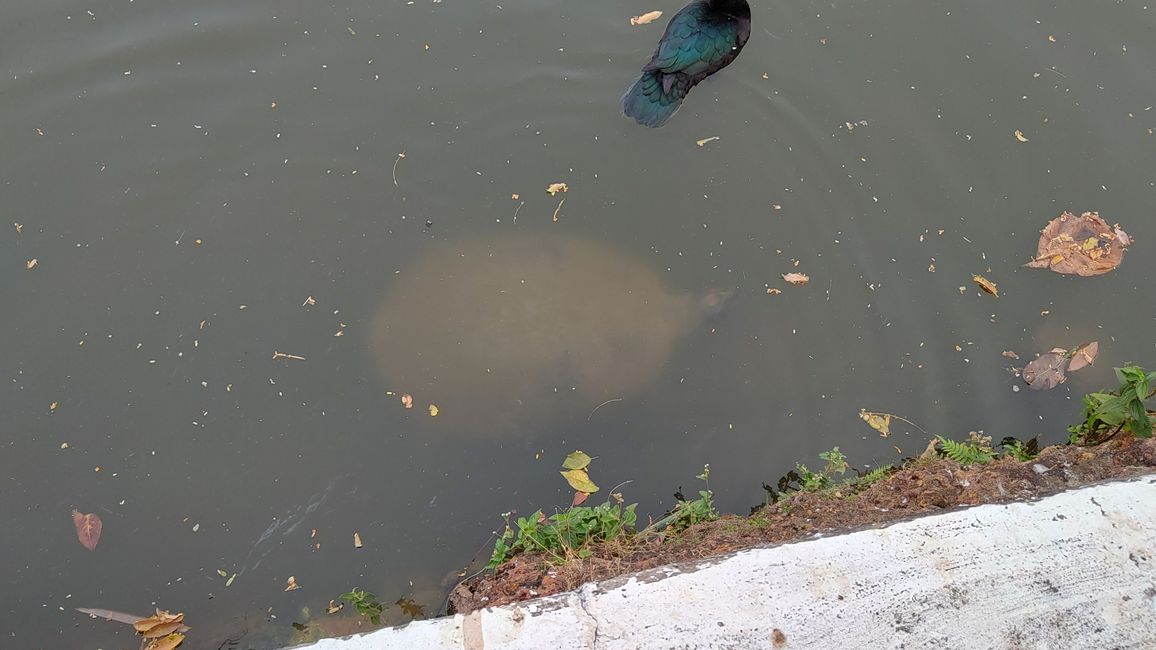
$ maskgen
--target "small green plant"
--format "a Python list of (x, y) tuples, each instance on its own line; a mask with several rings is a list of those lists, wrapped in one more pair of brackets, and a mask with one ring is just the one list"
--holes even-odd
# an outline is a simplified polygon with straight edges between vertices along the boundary
[(671, 511), (639, 533), (641, 535), (668, 529), (676, 531), (680, 531), (700, 522), (718, 520), (719, 514), (713, 503), (713, 493), (709, 487), (710, 465), (706, 464), (701, 474), (695, 477), (706, 484), (706, 489), (698, 491), (699, 499), (688, 500), (682, 495), (681, 490), (675, 494), (677, 503)]
[(381, 625), (381, 615), (384, 608), (375, 595), (364, 590), (354, 588), (350, 591), (341, 595), (340, 598), (348, 602), (355, 607), (359, 614), (366, 617), (373, 625)]
[(569, 508), (548, 517), (540, 510), (527, 517), (518, 517), (515, 522), (516, 530), (509, 523), (510, 513), (506, 513), (506, 526), (497, 540), (490, 560), (485, 568), (492, 570), (519, 552), (542, 552), (560, 564), (571, 556), (588, 557), (591, 553), (589, 547), (593, 544), (626, 537), (633, 533), (637, 519), (635, 503), (625, 506), (620, 502), (615, 503), (607, 502), (593, 507), (579, 506)]
[(1008, 458), (1012, 458), (1023, 463), (1034, 459), (1039, 455), (1039, 442), (1038, 438), (1032, 438), (1026, 443), (1014, 437), (1004, 437), (1000, 445), (1003, 457)]
[(856, 491), (862, 491), (879, 481), (894, 473), (895, 469), (890, 463), (876, 468), (849, 482)]
[(813, 492), (822, 490), (832, 486), (836, 474), (841, 475), (845, 473), (849, 467), (845, 457), (837, 446), (828, 451), (820, 453), (818, 457), (827, 462), (821, 472), (812, 472), (803, 464), (796, 464), (795, 473), (801, 491)]
[(946, 439), (941, 436), (936, 436), (939, 442), (938, 451), (944, 457), (963, 465), (985, 464), (992, 461), (995, 457), (995, 453), (990, 444), (990, 437), (984, 436), (973, 431), (968, 442), (959, 442)]
[(1075, 444), (1093, 445), (1107, 440), (1122, 430), (1141, 438), (1151, 438), (1153, 430), (1152, 414), (1147, 411), (1144, 403), (1154, 395), (1153, 386), (1156, 382), (1156, 372), (1147, 373), (1137, 365), (1114, 369), (1119, 385), (1117, 390), (1085, 394), (1082, 414), (1084, 421), (1069, 428), (1069, 441)]

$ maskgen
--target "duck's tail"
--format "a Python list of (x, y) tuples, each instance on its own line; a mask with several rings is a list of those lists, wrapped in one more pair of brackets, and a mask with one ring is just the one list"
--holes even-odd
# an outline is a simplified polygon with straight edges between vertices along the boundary
[(652, 128), (661, 126), (677, 112), (690, 89), (691, 84), (686, 83), (676, 74), (665, 74), (656, 70), (644, 70), (639, 79), (631, 85), (621, 100), (622, 109), (625, 114), (641, 124)]

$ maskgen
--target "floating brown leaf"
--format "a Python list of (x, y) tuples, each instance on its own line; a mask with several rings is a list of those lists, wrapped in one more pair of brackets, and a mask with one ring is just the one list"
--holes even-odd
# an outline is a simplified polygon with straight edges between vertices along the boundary
[(358, 532), (354, 532), (354, 544), (355, 548), (362, 548), (364, 544)]
[(184, 635), (177, 633), (173, 633), (163, 638), (153, 639), (145, 648), (145, 650), (172, 650), (178, 647), (183, 641)]
[(294, 576), (290, 576), (287, 580), (286, 586), (284, 590), (286, 592), (295, 590), (300, 589), (300, 585), (296, 581)]
[(644, 25), (652, 22), (663, 15), (662, 11), (655, 10), (636, 16), (630, 18), (630, 25)]
[(808, 283), (810, 279), (808, 275), (795, 272), (783, 274), (782, 276), (785, 281), (791, 284), (798, 285), (804, 285)]
[(415, 600), (402, 597), (395, 602), (406, 616), (412, 619), (421, 618), (425, 617), (424, 610), (424, 606), (416, 602)]
[(982, 290), (991, 295), (998, 298), (999, 296), (998, 288), (997, 284), (983, 276), (978, 274), (973, 276), (973, 280)]
[(1017, 129), (1014, 132), (1015, 137), (1019, 142), (1024, 143), (1029, 142), (1029, 140), (1022, 131)]
[(403, 394), (400, 398), (404, 408), (408, 409), (412, 408), (413, 404), (413, 399), (412, 395), (408, 394)]
[(84, 514), (75, 509), (71, 512), (78, 540), (85, 548), (91, 551), (95, 549), (100, 539), (102, 530), (102, 521), (96, 514)]
[(585, 502), (590, 495), (589, 493), (584, 492), (580, 491), (576, 491), (572, 500), (572, 507), (578, 506)]
[(1075, 372), (1093, 364), (1098, 355), (1099, 349), (1099, 345), (1097, 341), (1093, 341), (1077, 348), (1072, 355), (1067, 368), (1067, 372)]
[(1086, 212), (1078, 217), (1066, 211), (1042, 229), (1035, 258), (1024, 266), (1035, 268), (1049, 268), (1057, 273), (1090, 276), (1104, 274), (1114, 269), (1122, 262), (1125, 250), (1133, 241), (1129, 235), (1118, 227), (1109, 226), (1096, 212)]
[(1054, 349), (1027, 364), (1022, 372), (1022, 378), (1032, 389), (1041, 390), (1051, 389), (1066, 381), (1065, 369), (1068, 362), (1066, 350)]
[(1018, 359), (1021, 357), (1015, 352), (1010, 350), (1002, 352), (1002, 356), (1012, 359)]
[(157, 609), (153, 615), (141, 619), (133, 623), (133, 627), (138, 633), (147, 637), (150, 632), (159, 626), (165, 626), (172, 623), (182, 623), (184, 618), (184, 613), (179, 613), (173, 614), (165, 610), (161, 610)]
[(552, 183), (547, 187), (546, 191), (553, 196), (560, 192), (564, 193), (568, 191), (568, 185), (562, 181), (557, 183)]

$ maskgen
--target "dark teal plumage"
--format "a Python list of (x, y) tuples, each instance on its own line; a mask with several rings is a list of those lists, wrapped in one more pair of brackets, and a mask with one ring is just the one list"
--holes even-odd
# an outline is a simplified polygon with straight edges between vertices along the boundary
[(737, 57), (750, 35), (750, 10), (746, 0), (694, 0), (672, 17), (650, 61), (643, 67), (641, 76), (627, 91), (622, 100), (623, 112), (641, 124), (652, 127), (662, 126), (677, 110), (690, 89), (707, 77), (728, 65)]

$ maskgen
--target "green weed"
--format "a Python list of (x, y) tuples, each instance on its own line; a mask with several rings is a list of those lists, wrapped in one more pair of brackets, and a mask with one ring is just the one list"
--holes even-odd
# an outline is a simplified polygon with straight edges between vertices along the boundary
[(1152, 414), (1147, 411), (1144, 403), (1154, 395), (1153, 386), (1156, 382), (1156, 372), (1146, 374), (1138, 365), (1114, 369), (1120, 387), (1112, 391), (1085, 394), (1082, 415), (1084, 421), (1069, 428), (1069, 441), (1074, 444), (1094, 445), (1105, 441), (1123, 430), (1141, 438), (1152, 437), (1153, 427)]
[(377, 599), (374, 594), (354, 587), (351, 591), (341, 595), (340, 598), (348, 602), (356, 608), (359, 614), (366, 617), (373, 625), (381, 625), (381, 617), (384, 607)]

